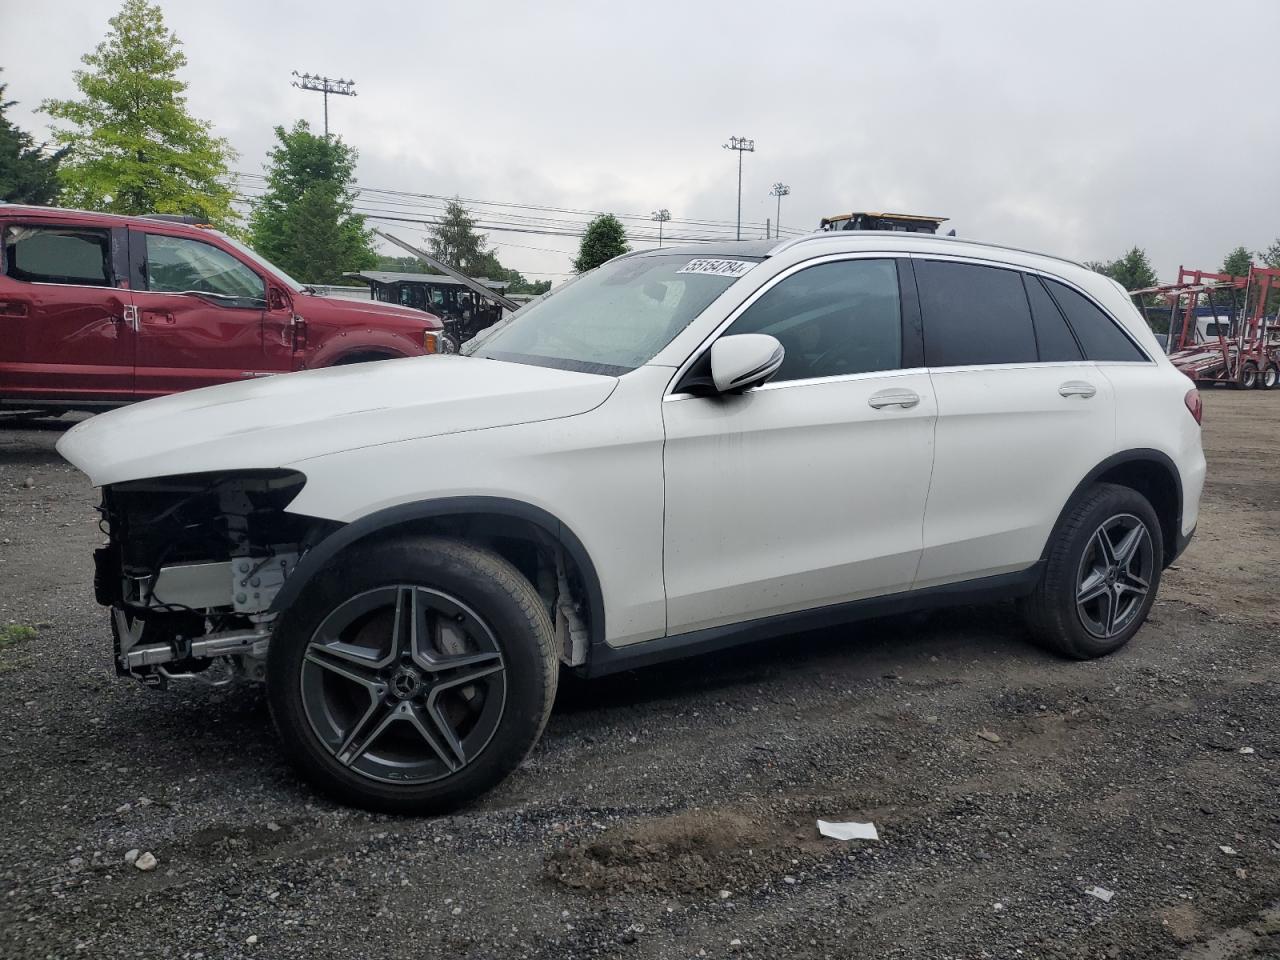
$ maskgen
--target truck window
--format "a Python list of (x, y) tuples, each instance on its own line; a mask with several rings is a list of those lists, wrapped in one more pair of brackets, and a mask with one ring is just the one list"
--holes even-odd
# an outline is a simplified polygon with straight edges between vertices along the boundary
[(4, 262), (6, 275), (19, 281), (75, 285), (113, 286), (109, 231), (83, 228), (63, 228), (17, 225), (7, 225), (4, 230)]
[(186, 238), (146, 233), (146, 273), (149, 290), (155, 292), (186, 293), (202, 293), (233, 302), (234, 306), (260, 306), (265, 304), (265, 284), (260, 276), (236, 258), (211, 244)]

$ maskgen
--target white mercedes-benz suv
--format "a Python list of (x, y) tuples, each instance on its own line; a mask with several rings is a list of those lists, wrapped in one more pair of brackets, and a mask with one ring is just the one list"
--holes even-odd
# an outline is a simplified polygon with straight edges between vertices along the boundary
[(349, 802), (391, 811), (438, 811), (473, 797), (510, 773), (540, 737), (564, 666), (590, 676), (872, 615), (944, 604), (1017, 599), (1034, 640), (1071, 658), (1099, 657), (1124, 645), (1145, 621), (1165, 568), (1193, 535), (1204, 476), (1198, 393), (1169, 363), (1121, 286), (1070, 261), (932, 235), (842, 232), (790, 240), (654, 250), (617, 258), (478, 335), (460, 356), (429, 356), (297, 373), (161, 398), (86, 420), (63, 436), (58, 450), (100, 486), (109, 542), (96, 554), (96, 596), (111, 609), (117, 671), (159, 686), (180, 677), (223, 683), (239, 675), (262, 680), (289, 756), (319, 785)]

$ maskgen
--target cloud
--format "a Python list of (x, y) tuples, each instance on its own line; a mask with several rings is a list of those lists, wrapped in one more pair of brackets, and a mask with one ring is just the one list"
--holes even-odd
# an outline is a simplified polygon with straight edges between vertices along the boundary
[[(1146, 247), (1164, 277), (1182, 263), (1213, 268), (1235, 244), (1259, 248), (1280, 234), (1280, 128), (1249, 106), (1274, 85), (1272, 40), (1280, 26), (1280, 5), (1272, 0), (1221, 0), (1208, 17), (1199, 3), (1040, 2), (742, 2), (370, 4), (172, 0), (163, 4), (167, 21), (186, 44), (190, 106), (240, 150), (240, 169), (259, 173), (275, 126), (302, 117), (321, 125), (321, 98), (289, 87), (291, 69), (356, 78), (358, 97), (330, 100), (330, 125), (359, 150), (361, 183), (409, 191), (632, 213), (667, 207), (677, 219), (734, 220), (737, 158), (720, 146), (730, 134), (754, 137), (758, 150), (743, 159), (743, 218), (757, 222), (775, 216), (769, 186), (780, 179), (793, 188), (781, 207), (784, 225), (810, 228), (824, 215), (854, 209), (898, 209), (949, 216), (960, 234), (1087, 259), (1112, 258), (1134, 244)], [(38, 132), (45, 120), (30, 113), (41, 98), (69, 96), (77, 59), (101, 37), (112, 8), (81, 0), (49, 5), (1, 0), (0, 58), (18, 121)], [(530, 271), (565, 271), (570, 238), (494, 233), (507, 262)]]

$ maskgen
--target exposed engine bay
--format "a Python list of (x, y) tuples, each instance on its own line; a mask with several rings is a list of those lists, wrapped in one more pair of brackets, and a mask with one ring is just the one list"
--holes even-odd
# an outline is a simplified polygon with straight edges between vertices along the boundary
[(173, 679), (196, 679), (221, 686), (239, 675), (260, 680), (265, 674), (265, 657), (274, 615), (269, 608), (303, 552), (338, 525), (284, 512), (306, 481), (301, 473), (282, 470), (258, 470), (224, 474), (195, 474), (128, 482), (104, 487), (101, 511), (109, 542), (95, 553), (95, 591), (98, 602), (111, 608), (117, 672), (160, 687)]

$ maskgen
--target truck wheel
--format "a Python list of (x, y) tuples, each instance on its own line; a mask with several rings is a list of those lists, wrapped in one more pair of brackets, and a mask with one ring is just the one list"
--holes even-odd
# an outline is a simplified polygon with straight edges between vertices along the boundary
[(1237, 383), (1239, 389), (1251, 389), (1256, 386), (1259, 378), (1257, 366), (1251, 362), (1247, 362), (1242, 366)]
[(1276, 388), (1278, 382), (1280, 382), (1280, 369), (1273, 365), (1268, 365), (1258, 379), (1257, 386), (1261, 389), (1270, 390)]
[(1163, 562), (1163, 545), (1160, 525), (1152, 506), (1142, 495), (1127, 487), (1104, 483), (1095, 485), (1067, 514), (1053, 534), (1042, 579), (1032, 593), (1021, 602), (1021, 610), (1036, 643), (1070, 658), (1089, 659), (1112, 653), (1130, 640), (1146, 619), (1158, 589)]
[(514, 771), (540, 737), (554, 700), (559, 668), (552, 628), (542, 599), (514, 567), (494, 553), (457, 541), (431, 537), (409, 537), (349, 551), (320, 573), (283, 615), (272, 639), (268, 657), (268, 700), (288, 755), (308, 778), (341, 801), (380, 811), (418, 814), (442, 812), (474, 798)]

